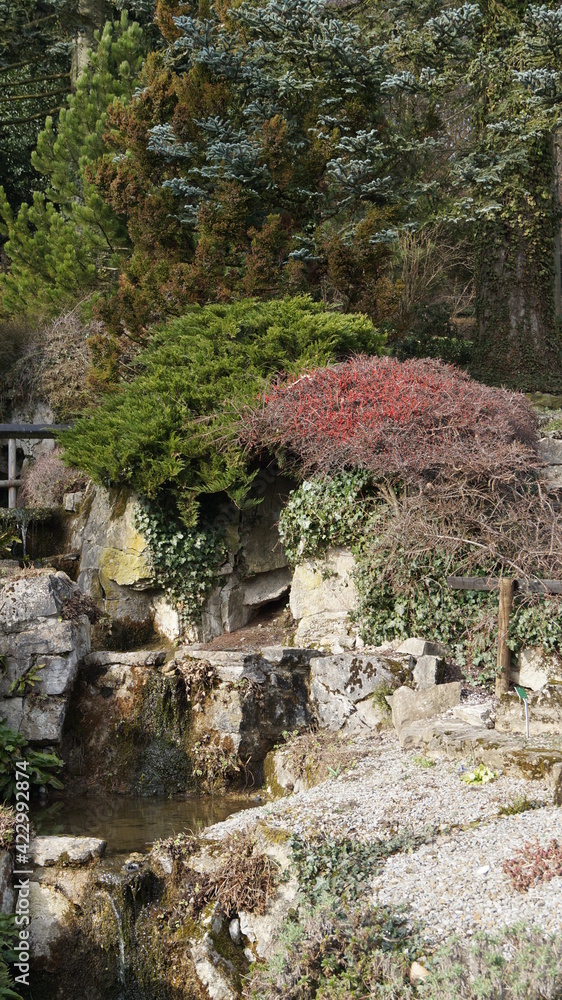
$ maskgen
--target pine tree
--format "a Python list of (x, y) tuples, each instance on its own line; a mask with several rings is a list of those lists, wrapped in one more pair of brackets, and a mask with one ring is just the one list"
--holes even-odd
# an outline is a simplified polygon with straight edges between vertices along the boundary
[(45, 191), (35, 191), (31, 205), (24, 202), (16, 213), (12, 212), (4, 191), (0, 188), (0, 216), (3, 221), (2, 231), (7, 238), (4, 248), (11, 269), (0, 278), (0, 308), (4, 315), (17, 315), (24, 311), (43, 313), (56, 310), (115, 279), (127, 241), (126, 229), (111, 208), (104, 202), (92, 181), (91, 172), (96, 161), (105, 151), (104, 131), (108, 107), (112, 102), (128, 98), (134, 89), (142, 60), (143, 41), (140, 27), (135, 23), (130, 24), (125, 12), (118, 24), (106, 24), (95, 52), (60, 114), (57, 128), (49, 116), (32, 157), (33, 167), (44, 179)]

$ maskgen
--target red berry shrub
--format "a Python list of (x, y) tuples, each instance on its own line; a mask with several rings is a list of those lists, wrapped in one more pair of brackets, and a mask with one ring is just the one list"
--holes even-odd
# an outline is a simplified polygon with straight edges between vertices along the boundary
[(343, 363), (312, 371), (274, 385), (262, 404), (248, 416), (244, 435), (250, 446), (288, 453), (305, 472), (331, 473), (347, 468), (363, 468), (376, 475), (397, 473), (404, 478), (445, 470), (479, 473), (502, 472), (535, 464), (536, 420), (524, 395), (489, 387), (473, 381), (466, 373), (434, 359), (414, 359), (401, 362), (392, 358), (358, 356)]

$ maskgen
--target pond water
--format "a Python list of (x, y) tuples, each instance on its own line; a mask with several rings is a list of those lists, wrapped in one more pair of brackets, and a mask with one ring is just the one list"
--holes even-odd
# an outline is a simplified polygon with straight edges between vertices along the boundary
[(233, 813), (259, 804), (254, 798), (235, 796), (176, 798), (146, 798), (122, 796), (109, 796), (102, 799), (92, 798), (77, 799), (71, 802), (60, 801), (33, 811), (32, 820), (37, 835), (65, 835), (98, 837), (107, 841), (106, 856), (119, 853), (147, 852), (155, 840), (168, 837), (186, 831), (195, 834), (205, 827), (224, 820)]

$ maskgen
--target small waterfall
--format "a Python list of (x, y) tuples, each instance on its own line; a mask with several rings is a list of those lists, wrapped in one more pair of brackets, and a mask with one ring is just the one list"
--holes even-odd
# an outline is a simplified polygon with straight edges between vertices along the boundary
[(123, 923), (122, 916), (119, 912), (111, 893), (106, 893), (107, 897), (116, 919), (119, 943), (119, 980), (124, 986), (126, 977), (125, 938), (124, 940)]
[(27, 555), (27, 538), (29, 525), (34, 521), (44, 521), (50, 513), (45, 510), (41, 510), (32, 508), (16, 508), (2, 510), (0, 517), (2, 523), (8, 527), (12, 526), (18, 529), (21, 537), (23, 552), (23, 558), (25, 559)]

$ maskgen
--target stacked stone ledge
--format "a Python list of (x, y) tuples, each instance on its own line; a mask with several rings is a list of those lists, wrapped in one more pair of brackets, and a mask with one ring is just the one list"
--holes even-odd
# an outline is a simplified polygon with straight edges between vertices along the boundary
[[(68, 701), (80, 662), (90, 650), (90, 623), (85, 615), (73, 620), (63, 620), (64, 602), (80, 592), (64, 572), (44, 572), (9, 580), (0, 587), (0, 654), (4, 667), (0, 681), (0, 715), (12, 729), (19, 731), (31, 744), (48, 745), (60, 742)], [(28, 675), (32, 680), (20, 694), (13, 685)]]

